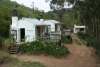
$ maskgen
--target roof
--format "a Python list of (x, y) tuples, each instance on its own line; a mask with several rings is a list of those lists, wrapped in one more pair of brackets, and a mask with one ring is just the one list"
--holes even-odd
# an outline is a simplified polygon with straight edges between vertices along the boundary
[(45, 20), (41, 19), (39, 20), (35, 18), (27, 18), (23, 17), (23, 18), (19, 20), (24, 20), (32, 23), (37, 26), (39, 26), (50, 25), (51, 23), (60, 24), (61, 24), (61, 23), (55, 20)]
[(74, 28), (86, 28), (86, 26), (78, 26), (74, 25)]
[(37, 20), (39, 19), (31, 18), (23, 18), (20, 20), (25, 20), (34, 24), (35, 25), (47, 25), (45, 24), (41, 21)]
[(54, 20), (47, 20), (49, 21), (56, 24), (62, 24), (58, 21)]
[(43, 24), (50, 25), (52, 23), (58, 24), (62, 24), (61, 23), (55, 20), (47, 20), (43, 22), (45, 23)]

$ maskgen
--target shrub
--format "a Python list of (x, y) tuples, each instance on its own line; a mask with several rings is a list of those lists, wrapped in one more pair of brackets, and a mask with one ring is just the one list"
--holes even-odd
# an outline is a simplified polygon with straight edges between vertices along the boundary
[(28, 53), (29, 52), (28, 48), (30, 47), (26, 44), (28, 43), (24, 43), (20, 45), (19, 51), (21, 51), (21, 53)]
[(0, 46), (2, 43), (2, 38), (0, 36)]
[(56, 57), (60, 57), (68, 55), (69, 51), (67, 50), (69, 49), (61, 46), (59, 46), (54, 49), (53, 50), (53, 55)]
[(61, 46), (60, 47), (57, 43), (53, 42), (46, 42), (38, 41), (34, 41), (32, 42), (28, 45), (25, 43), (20, 46), (20, 51), (23, 53), (33, 54), (37, 55), (42, 54), (48, 55), (52, 55), (56, 57), (61, 57), (67, 55), (69, 53), (68, 48)]
[(95, 38), (93, 36), (85, 33), (79, 32), (77, 34), (79, 38), (86, 40), (86, 39), (91, 38)]
[(53, 50), (56, 45), (55, 43), (51, 42), (50, 43), (46, 42), (44, 44), (44, 53), (47, 55), (52, 55), (53, 54)]
[(4, 39), (4, 40), (3, 44), (9, 46), (13, 45), (13, 40), (11, 38), (8, 38)]
[(29, 46), (29, 50), (31, 54), (41, 54), (43, 51), (43, 45), (41, 41), (34, 41), (32, 42), (31, 42)]
[(61, 39), (62, 37), (61, 41), (64, 43), (70, 43), (72, 41), (65, 36), (66, 35), (61, 35)]

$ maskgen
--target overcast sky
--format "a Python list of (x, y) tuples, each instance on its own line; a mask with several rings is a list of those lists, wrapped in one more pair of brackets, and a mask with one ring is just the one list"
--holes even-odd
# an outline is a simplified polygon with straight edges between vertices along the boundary
[(30, 7), (32, 8), (33, 1), (34, 3), (34, 7), (38, 8), (40, 10), (44, 10), (46, 12), (50, 10), (50, 8), (49, 3), (46, 3), (45, 0), (12, 0), (10, 1), (15, 1), (20, 4), (22, 4), (28, 7)]
[[(50, 9), (49, 2), (45, 2), (45, 0), (12, 0), (10, 1), (15, 1), (20, 4), (22, 4), (28, 7), (32, 8), (33, 4), (34, 1), (34, 7), (38, 8), (40, 10), (45, 10), (43, 11), (48, 12)], [(69, 6), (65, 6), (65, 8), (69, 8), (73, 6), (71, 6), (67, 7)]]

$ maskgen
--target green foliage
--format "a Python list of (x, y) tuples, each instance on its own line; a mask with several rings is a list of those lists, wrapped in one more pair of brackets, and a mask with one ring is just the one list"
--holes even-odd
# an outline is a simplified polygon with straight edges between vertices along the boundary
[(1, 36), (0, 39), (0, 45), (2, 45), (3, 40)]
[(91, 38), (95, 38), (93, 36), (85, 33), (79, 32), (76, 34), (80, 37), (79, 38), (83, 39), (87, 40), (85, 39)]
[(42, 53), (43, 51), (43, 45), (41, 41), (34, 41), (30, 43), (29, 48), (31, 50), (29, 50), (31, 54), (37, 54), (37, 55)]
[(0, 29), (0, 36), (7, 37), (9, 36), (9, 31), (11, 22), (12, 12), (15, 7), (15, 6), (19, 6), (17, 7), (18, 15), (19, 19), (23, 17), (35, 18), (39, 18), (37, 17), (43, 12), (41, 11), (40, 11), (37, 9), (34, 10), (34, 14), (33, 12), (33, 9), (32, 9), (28, 7), (23, 6), (25, 5), (21, 5), (14, 1), (6, 0), (0, 0), (0, 26), (1, 24)]
[(47, 55), (54, 55), (56, 57), (60, 57), (68, 55), (69, 51), (67, 50), (69, 49), (63, 46), (60, 46), (57, 44), (53, 42), (49, 42), (51, 43), (47, 43), (43, 46), (45, 46), (44, 49), (44, 53)]
[(20, 47), (19, 51), (21, 51), (21, 53), (28, 53), (29, 51), (28, 47), (29, 49), (29, 45), (26, 43), (23, 44), (21, 44)]
[(69, 49), (62, 46), (61, 47), (59, 46), (57, 47), (53, 50), (53, 52), (54, 56), (59, 57), (68, 55), (69, 51), (67, 50)]
[(76, 40), (75, 39), (75, 43), (78, 45), (82, 45), (82, 43), (80, 41)]
[(37, 55), (42, 54), (48, 55), (52, 55), (56, 57), (60, 57), (68, 55), (69, 51), (68, 52), (68, 48), (61, 46), (60, 47), (57, 43), (51, 42), (46, 42), (38, 41), (34, 41), (29, 44), (25, 44), (27, 43), (21, 45), (20, 48), (20, 52), (29, 54), (33, 54)]
[(0, 64), (7, 62), (8, 62), (9, 58), (10, 60), (10, 55), (7, 53), (0, 50)]
[(7, 53), (0, 50), (0, 58), (4, 57), (8, 57), (11, 56)]
[(10, 38), (6, 38), (5, 40), (4, 38), (3, 45), (8, 45), (9, 46), (13, 45), (13, 40)]
[(65, 35), (61, 35), (62, 41), (64, 43), (71, 43), (71, 40), (66, 37)]
[(99, 57), (100, 55), (100, 40), (95, 39), (94, 37), (88, 34), (82, 33), (79, 32), (78, 35), (80, 38), (84, 39), (87, 43), (88, 44), (96, 49), (95, 52)]

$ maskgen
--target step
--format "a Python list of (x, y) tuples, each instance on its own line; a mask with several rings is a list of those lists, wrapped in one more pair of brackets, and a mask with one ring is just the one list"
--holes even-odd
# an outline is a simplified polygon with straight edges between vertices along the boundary
[(18, 52), (19, 48), (19, 46), (13, 46), (10, 50), (10, 54), (16, 54)]

